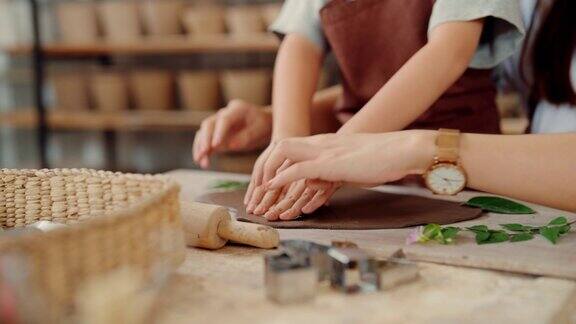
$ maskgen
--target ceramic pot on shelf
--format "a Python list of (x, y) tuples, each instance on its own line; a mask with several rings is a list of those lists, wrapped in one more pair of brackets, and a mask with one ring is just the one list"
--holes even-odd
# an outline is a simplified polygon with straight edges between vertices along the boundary
[(64, 2), (57, 4), (56, 12), (60, 36), (62, 42), (72, 44), (81, 43), (79, 44), (93, 43), (99, 40), (99, 32), (96, 9), (92, 3), (86, 2)]
[(98, 10), (102, 25), (105, 39), (110, 41), (123, 42), (138, 41), (142, 36), (142, 25), (139, 13), (139, 7), (135, 1), (127, 0), (108, 0), (98, 4)]
[(69, 111), (77, 111), (88, 110), (90, 107), (90, 98), (88, 88), (88, 82), (85, 75), (82, 71), (55, 71), (49, 75), (49, 80), (51, 84), (55, 99), (54, 108), (58, 110)]
[(241, 99), (257, 105), (267, 105), (270, 103), (271, 91), (271, 71), (264, 69), (257, 69), (253, 70), (230, 70), (222, 73), (221, 81), (224, 97), (227, 102), (234, 99)]
[(226, 12), (226, 23), (231, 35), (244, 37), (248, 36), (252, 36), (256, 34), (261, 34), (265, 32), (265, 25), (260, 8), (256, 6), (234, 6), (228, 8)]
[(185, 5), (179, 0), (144, 0), (141, 4), (141, 10), (145, 28), (148, 35), (153, 36), (177, 35), (182, 33), (181, 20), (180, 18)]
[(183, 108), (186, 110), (217, 110), (220, 106), (220, 92), (219, 77), (216, 72), (182, 72), (178, 77), (178, 87)]
[(170, 72), (162, 70), (134, 70), (129, 75), (129, 89), (131, 90), (134, 100), (135, 107), (137, 110), (148, 111), (163, 111), (172, 109), (174, 105), (173, 79)]
[(226, 33), (226, 25), (224, 17), (224, 11), (221, 7), (213, 5), (198, 5), (187, 8), (183, 13), (182, 19), (185, 30), (188, 35), (197, 37), (207, 35), (220, 35)]
[(94, 101), (94, 108), (99, 111), (110, 112), (129, 110), (129, 94), (126, 76), (122, 71), (108, 70), (104, 70), (102, 71), (95, 71), (91, 73), (90, 82), (90, 93)]

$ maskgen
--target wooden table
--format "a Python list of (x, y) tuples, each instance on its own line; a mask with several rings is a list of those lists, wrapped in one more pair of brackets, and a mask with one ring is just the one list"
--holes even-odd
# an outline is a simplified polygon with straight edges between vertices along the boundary
[[(229, 246), (216, 252), (189, 248), (186, 259), (162, 295), (158, 323), (441, 323), (576, 323), (576, 281), (546, 277), (540, 277), (420, 262), (420, 280), (384, 292), (362, 295), (346, 296), (323, 287), (315, 300), (304, 304), (285, 306), (277, 305), (265, 299), (263, 281), (263, 251), (239, 246)], [(407, 230), (355, 231), (299, 230), (281, 230), (281, 238), (296, 238), (328, 242), (333, 239), (349, 239), (383, 257), (395, 252), (401, 246)], [(247, 180), (247, 176), (221, 173), (182, 170), (169, 173), (182, 185), (182, 199), (191, 200), (205, 192), (212, 182), (218, 179)], [(379, 189), (384, 191), (407, 193), (428, 196), (427, 191), (419, 188), (407, 188), (386, 186)], [(541, 215), (552, 215), (558, 212), (547, 208), (535, 206)], [(464, 200), (476, 194), (470, 191), (451, 199)], [(386, 237), (389, 244), (377, 245), (377, 237)]]

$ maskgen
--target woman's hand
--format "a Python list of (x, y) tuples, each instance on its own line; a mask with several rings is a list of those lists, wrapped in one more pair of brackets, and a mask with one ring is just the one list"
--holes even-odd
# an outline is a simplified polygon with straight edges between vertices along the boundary
[[(255, 164), (250, 183), (247, 190), (244, 201), (247, 212), (262, 216), (271, 221), (282, 220), (291, 220), (297, 218), (303, 213), (311, 213), (320, 207), (325, 204), (339, 186), (338, 184), (334, 183), (320, 181), (311, 186), (307, 186), (304, 180), (288, 184), (282, 188), (277, 188), (269, 191), (263, 184), (264, 168), (271, 153), (276, 147), (276, 143), (271, 143), (269, 147), (260, 155)], [(290, 166), (291, 162), (286, 159), (278, 169), (281, 170)]]
[[(376, 134), (333, 134), (283, 140), (269, 151), (264, 167), (263, 181), (267, 190), (277, 190), (295, 181), (303, 179), (350, 183), (371, 186), (398, 180), (410, 174), (422, 174), (433, 161), (436, 131), (403, 131), (399, 132)], [(282, 167), (287, 159), (292, 163), (288, 166)]]
[(193, 152), (194, 161), (203, 168), (209, 167), (209, 158), (212, 153), (220, 152), (235, 151), (233, 152), (248, 151), (263, 148), (270, 141), (272, 129), (272, 116), (271, 111), (241, 100), (232, 100), (227, 106), (202, 122), (200, 130), (196, 134), (194, 141)]

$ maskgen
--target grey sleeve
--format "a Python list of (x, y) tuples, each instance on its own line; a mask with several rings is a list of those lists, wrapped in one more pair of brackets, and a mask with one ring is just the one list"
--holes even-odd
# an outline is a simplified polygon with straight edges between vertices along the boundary
[(460, 21), (470, 21), (483, 18), (485, 19), (484, 28), (479, 46), (469, 66), (472, 68), (484, 69), (493, 68), (516, 52), (521, 45), (525, 30), (519, 5), (518, 0), (437, 0), (434, 6), (428, 29), (428, 35), (437, 26), (447, 22)]
[(270, 30), (282, 38), (284, 36), (291, 33), (296, 33), (305, 37), (323, 49), (327, 47), (326, 41), (322, 30), (319, 12), (328, 0), (286, 0), (276, 21), (270, 26)]

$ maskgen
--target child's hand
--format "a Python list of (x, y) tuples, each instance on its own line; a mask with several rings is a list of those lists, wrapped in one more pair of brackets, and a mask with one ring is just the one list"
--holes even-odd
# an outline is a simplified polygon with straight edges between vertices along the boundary
[(233, 100), (224, 108), (202, 122), (201, 128), (197, 133), (194, 140), (193, 153), (194, 161), (203, 168), (209, 167), (209, 159), (210, 155), (217, 152), (236, 151), (247, 151), (262, 148), (270, 141), (272, 126), (272, 119), (271, 112), (261, 107), (256, 106), (241, 100)]
[(292, 220), (297, 218), (304, 214), (309, 214), (313, 212), (317, 209), (326, 204), (335, 191), (341, 186), (337, 183), (318, 181), (312, 184), (307, 184), (305, 180), (299, 180), (287, 186), (286, 192), (282, 194), (274, 205), (270, 206), (263, 206), (261, 210), (256, 209), (255, 214), (262, 214), (267, 219), (271, 221), (282, 220)]

